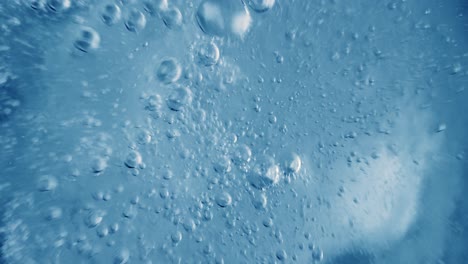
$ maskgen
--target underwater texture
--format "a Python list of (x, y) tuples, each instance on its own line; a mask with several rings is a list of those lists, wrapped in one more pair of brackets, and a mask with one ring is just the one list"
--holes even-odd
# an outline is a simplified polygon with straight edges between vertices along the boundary
[(97, 263), (191, 263), (456, 264), (468, 263), (468, 72), (468, 2), (459, 0), (68, 0), (0, 0), (0, 264)]

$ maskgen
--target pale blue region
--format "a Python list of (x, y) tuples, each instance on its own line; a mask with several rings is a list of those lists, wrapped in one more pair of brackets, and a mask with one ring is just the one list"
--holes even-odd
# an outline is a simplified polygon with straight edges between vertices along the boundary
[(465, 263), (468, 256), (468, 204), (464, 196), (466, 191), (468, 112), (467, 2), (460, 0), (398, 0), (390, 1), (288, 0), (172, 0), (12, 0), (0, 2), (0, 252), (0, 263), (324, 263), (328, 264), (381, 263)]

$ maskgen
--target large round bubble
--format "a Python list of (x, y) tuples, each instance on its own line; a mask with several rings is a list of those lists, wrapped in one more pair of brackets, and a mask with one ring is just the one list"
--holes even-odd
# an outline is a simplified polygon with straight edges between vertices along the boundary
[(223, 0), (204, 0), (199, 6), (196, 15), (198, 24), (202, 31), (209, 35), (221, 36), (232, 35), (242, 37), (246, 34), (250, 27), (252, 20), (250, 15), (244, 3), (240, 0), (225, 1)]

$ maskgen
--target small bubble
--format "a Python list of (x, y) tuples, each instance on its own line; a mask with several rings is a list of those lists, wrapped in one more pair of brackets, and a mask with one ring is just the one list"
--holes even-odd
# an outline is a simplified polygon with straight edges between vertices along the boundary
[(48, 0), (47, 3), (49, 9), (55, 12), (61, 12), (66, 10), (71, 7), (71, 1), (69, 0)]
[(296, 38), (297, 34), (296, 30), (288, 30), (285, 34), (286, 39), (289, 41), (294, 41)]
[(165, 84), (170, 84), (175, 82), (180, 78), (182, 70), (180, 65), (176, 59), (172, 58), (168, 58), (168, 59), (163, 60), (160, 64), (156, 72), (156, 76), (159, 81)]
[(103, 195), (104, 195), (102, 191), (97, 191), (93, 193), (92, 196), (94, 199), (98, 201), (103, 199)]
[(168, 7), (168, 1), (166, 0), (145, 0), (144, 3), (144, 8), (149, 14), (154, 15), (163, 10), (167, 9)]
[(437, 133), (445, 131), (446, 129), (447, 128), (445, 123), (440, 123), (442, 124), (439, 124), (436, 130)]
[(86, 225), (90, 228), (96, 227), (98, 225), (102, 222), (103, 218), (103, 212), (99, 211), (92, 211), (94, 212), (90, 212), (86, 220)]
[(281, 55), (277, 54), (276, 57), (276, 62), (280, 64), (282, 64), (284, 61), (284, 57)]
[(261, 193), (261, 194), (253, 198), (253, 204), (256, 209), (259, 210), (265, 209), (267, 205), (267, 198), (265, 194), (263, 193)]
[(136, 151), (131, 151), (127, 156), (124, 163), (129, 168), (135, 168), (142, 163), (142, 158), (140, 153)]
[(101, 17), (103, 21), (105, 24), (110, 26), (116, 24), (121, 18), (121, 10), (119, 6), (115, 4), (107, 4), (104, 8), (102, 12)]
[(231, 161), (226, 157), (224, 156), (222, 157), (214, 163), (213, 167), (215, 171), (221, 174), (223, 174), (227, 173), (231, 171)]
[(313, 246), (312, 253), (312, 257), (315, 262), (319, 262), (323, 260), (323, 252), (320, 247)]
[(96, 173), (97, 173), (101, 172), (105, 170), (107, 166), (107, 161), (106, 159), (101, 157), (98, 157), (94, 159), (91, 167), (93, 172)]
[(169, 139), (173, 139), (179, 137), (180, 137), (181, 134), (179, 130), (175, 128), (171, 128), (173, 129), (169, 129), (166, 133), (167, 138)]
[(163, 102), (160, 95), (158, 94), (154, 94), (156, 95), (152, 95), (147, 98), (146, 101), (145, 109), (149, 111), (156, 111), (161, 110)]
[[(163, 199), (166, 199), (170, 195), (168, 190), (166, 188), (162, 188), (164, 189), (161, 189), (159, 195), (160, 193), (160, 197)], [(168, 179), (170, 179), (169, 177)]]
[(126, 218), (131, 219), (135, 217), (137, 213), (136, 208), (133, 206), (128, 206), (123, 210), (122, 215), (123, 216)]
[(144, 14), (140, 11), (136, 9), (132, 9), (128, 15), (127, 20), (126, 18), (125, 25), (129, 32), (138, 32), (145, 28), (146, 24), (146, 18)]
[(274, 6), (275, 2), (275, 0), (248, 0), (248, 3), (251, 8), (255, 11), (259, 13), (264, 12), (270, 9)]
[(297, 173), (300, 171), (302, 164), (301, 158), (296, 154), (294, 153), (289, 153), (284, 159), (284, 168), (286, 172), (291, 173)]
[(107, 201), (111, 200), (111, 194), (109, 193), (107, 193), (103, 195), (102, 199), (103, 201)]
[(106, 237), (109, 233), (109, 229), (107, 227), (103, 226), (102, 226), (97, 230), (97, 235), (102, 238), (102, 237)]
[(262, 222), (265, 227), (269, 227), (273, 226), (273, 222), (272, 218), (268, 218), (264, 220), (262, 221), (264, 222)]
[(117, 223), (113, 223), (110, 227), (110, 232), (112, 233), (116, 233), (119, 229), (119, 224)]
[(190, 89), (186, 87), (180, 87), (175, 89), (174, 89), (172, 93), (170, 95), (167, 100), (167, 104), (170, 109), (174, 111), (180, 111), (186, 106), (192, 103), (192, 93)]
[(140, 131), (137, 136), (137, 142), (142, 145), (149, 144), (151, 141), (152, 137), (149, 131), (145, 130), (141, 131)]
[(232, 199), (230, 194), (224, 191), (222, 192), (216, 196), (216, 202), (219, 206), (224, 208), (225, 207), (230, 206), (232, 202)]
[(54, 220), (58, 219), (62, 217), (62, 209), (58, 207), (51, 207), (50, 209), (49, 207), (49, 212), (47, 218), (49, 220)]
[(182, 233), (179, 231), (174, 232), (171, 236), (171, 239), (174, 244), (175, 244), (179, 243), (182, 239)]
[(285, 261), (287, 258), (287, 254), (282, 248), (280, 251), (279, 249), (276, 253), (276, 256), (278, 260), (283, 261)]
[(163, 179), (168, 180), (169, 180), (173, 177), (173, 173), (172, 171), (167, 169), (167, 170), (164, 171), (162, 175), (163, 177)]
[(77, 39), (74, 43), (75, 48), (83, 52), (88, 52), (92, 50), (94, 50), (98, 48), (100, 43), (100, 37), (98, 33), (93, 29), (89, 27), (83, 27), (81, 30)]
[(217, 64), (218, 60), (219, 60), (220, 54), (218, 46), (215, 43), (212, 42), (201, 45), (198, 52), (198, 57), (200, 64), (201, 64), (205, 66), (211, 66)]
[(205, 221), (209, 221), (213, 219), (213, 213), (211, 211), (207, 210), (206, 209), (203, 213), (203, 218)]
[(268, 119), (269, 123), (271, 124), (275, 124), (277, 121), (277, 119), (275, 115), (270, 115)]
[(55, 177), (49, 176), (44, 176), (40, 178), (38, 182), (38, 190), (42, 192), (55, 190), (58, 185), (57, 179)]
[(31, 0), (30, 5), (30, 7), (36, 10), (42, 10), (44, 8), (45, 4), (44, 0)]
[(178, 28), (181, 27), (183, 19), (182, 15), (180, 11), (177, 7), (170, 7), (170, 8), (163, 10), (161, 14), (164, 24), (170, 29)]
[(455, 63), (452, 68), (452, 70), (451, 74), (454, 75), (460, 73), (462, 70), (462, 65), (459, 63)]
[(231, 158), (233, 162), (236, 166), (241, 166), (239, 167), (245, 166), (250, 162), (252, 154), (251, 150), (248, 146), (244, 144), (239, 144), (234, 150)]
[(137, 196), (133, 197), (130, 201), (130, 203), (134, 205), (138, 204), (140, 200), (139, 196)]
[(195, 221), (191, 218), (186, 218), (183, 223), (183, 225), (184, 229), (188, 232), (192, 232), (195, 231), (196, 227)]
[(124, 264), (128, 263), (130, 256), (130, 251), (127, 249), (121, 249), (118, 253), (114, 260), (114, 264)]

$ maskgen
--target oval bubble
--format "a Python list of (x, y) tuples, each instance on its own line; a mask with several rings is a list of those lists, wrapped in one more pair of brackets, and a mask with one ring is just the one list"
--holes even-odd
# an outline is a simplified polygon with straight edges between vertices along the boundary
[(104, 8), (103, 13), (102, 11), (101, 17), (104, 23), (110, 26), (116, 24), (121, 18), (121, 10), (119, 6), (115, 4), (107, 4)]
[(74, 43), (75, 48), (83, 52), (89, 52), (98, 48), (100, 43), (100, 37), (98, 33), (93, 29), (89, 27), (83, 27), (81, 30), (77, 39)]
[(241, 37), (243, 37), (250, 27), (252, 19), (244, 3), (240, 0), (231, 1), (217, 0), (205, 0), (199, 5), (196, 16), (198, 24), (202, 31), (209, 35), (223, 36), (230, 35)]
[(136, 9), (132, 9), (128, 15), (126, 22), (125, 20), (125, 25), (129, 32), (138, 32), (145, 28), (146, 24), (146, 18), (144, 14), (140, 11)]

